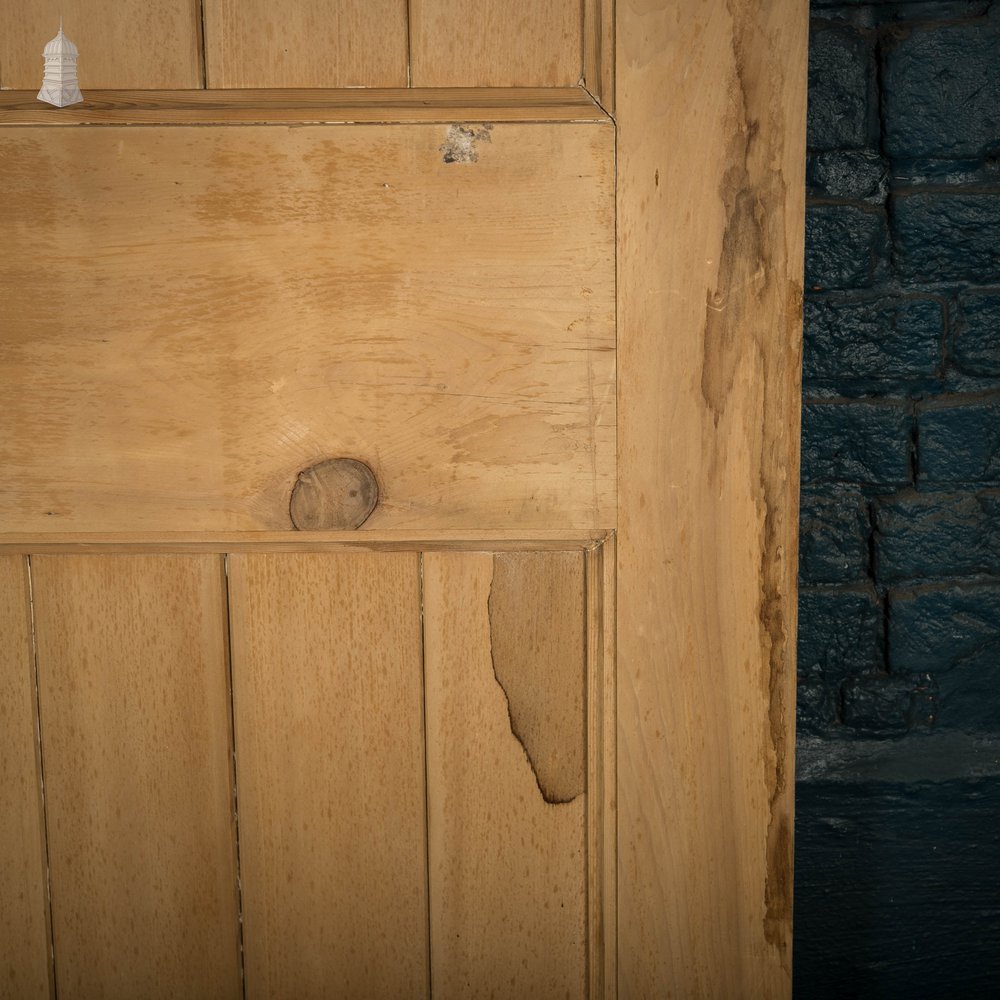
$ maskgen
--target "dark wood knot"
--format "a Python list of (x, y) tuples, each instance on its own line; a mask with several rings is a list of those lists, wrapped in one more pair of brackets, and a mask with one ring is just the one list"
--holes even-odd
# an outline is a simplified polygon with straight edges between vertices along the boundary
[(323, 461), (300, 472), (291, 493), (289, 508), (292, 523), (297, 530), (349, 530), (357, 528), (370, 516), (378, 501), (378, 483), (371, 469), (363, 462), (348, 458), (334, 458)]

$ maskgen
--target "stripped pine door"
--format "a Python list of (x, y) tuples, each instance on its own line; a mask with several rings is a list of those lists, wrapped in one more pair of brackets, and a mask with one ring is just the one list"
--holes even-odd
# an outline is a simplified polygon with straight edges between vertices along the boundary
[[(719, 0), (422, 0), (243, 2), (220, 0), (0, 2), (0, 231), (0, 374), (6, 423), (0, 445), (0, 998), (777, 997), (790, 993), (793, 655), (806, 12), (803, 0), (736, 5)], [(80, 52), (84, 104), (53, 110), (33, 100), (40, 53), (61, 11)]]

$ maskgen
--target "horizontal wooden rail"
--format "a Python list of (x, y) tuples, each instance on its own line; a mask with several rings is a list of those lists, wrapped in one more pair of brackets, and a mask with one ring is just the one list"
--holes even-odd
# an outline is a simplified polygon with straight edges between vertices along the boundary
[(544, 121), (607, 122), (609, 116), (582, 87), (562, 88), (429, 88), (198, 90), (114, 90), (86, 91), (82, 103), (59, 109), (38, 101), (34, 91), (0, 91), (0, 125), (192, 124), (197, 125), (397, 123), (455, 121)]
[(106, 533), (0, 534), (0, 554), (119, 553), (202, 553), (364, 551), (551, 551), (586, 550), (601, 545), (610, 533), (597, 529), (589, 531), (572, 530), (496, 531), (393, 531), (389, 530), (312, 532), (307, 531), (203, 533)]

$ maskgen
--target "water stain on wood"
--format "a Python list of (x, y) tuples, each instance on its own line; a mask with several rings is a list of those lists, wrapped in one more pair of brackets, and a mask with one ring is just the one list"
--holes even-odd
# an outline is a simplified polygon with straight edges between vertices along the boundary
[(530, 553), (496, 553), (488, 603), (492, 662), (495, 679), (505, 694), (511, 730), (525, 753), (544, 801), (550, 804), (567, 804), (584, 792), (586, 767), (585, 700), (586, 683), (583, 560), (580, 552)]

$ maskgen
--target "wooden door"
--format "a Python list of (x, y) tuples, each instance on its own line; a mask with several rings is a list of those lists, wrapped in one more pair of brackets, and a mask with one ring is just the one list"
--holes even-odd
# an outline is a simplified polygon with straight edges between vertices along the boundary
[(470, 3), (448, 0), (268, 4), (178, 0), (114, 6), (95, 0), (61, 4), (67, 34), (78, 43), (85, 104), (54, 110), (34, 101), (33, 55), (55, 30), (54, 6), (3, 0), (0, 51), (0, 230), (0, 377), (5, 405), (0, 502), (2, 976), (0, 997), (783, 996), (789, 988), (798, 309), (801, 274), (805, 6), (589, 1)]

